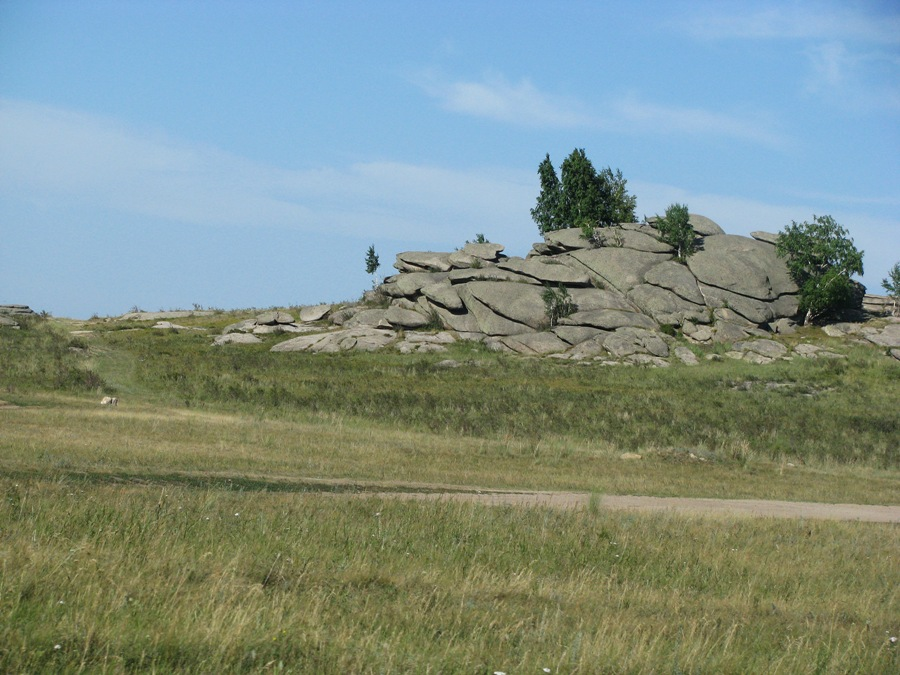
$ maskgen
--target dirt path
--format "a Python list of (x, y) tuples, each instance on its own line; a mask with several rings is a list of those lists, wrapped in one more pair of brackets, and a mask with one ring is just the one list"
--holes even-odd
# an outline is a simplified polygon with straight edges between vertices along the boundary
[[(867, 505), (777, 501), (746, 499), (725, 499), (604, 495), (597, 497), (597, 506), (602, 509), (713, 515), (809, 519), (887, 523), (900, 523), (900, 506)], [(584, 493), (550, 492), (475, 492), (380, 492), (367, 495), (409, 500), (439, 500), (471, 502), (492, 505), (547, 506), (564, 509), (588, 508), (592, 496)]]

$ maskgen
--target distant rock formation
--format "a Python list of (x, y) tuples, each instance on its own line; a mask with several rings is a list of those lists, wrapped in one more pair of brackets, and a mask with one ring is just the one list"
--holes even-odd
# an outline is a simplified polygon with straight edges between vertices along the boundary
[(0, 306), (0, 327), (13, 328), (19, 328), (19, 323), (18, 319), (36, 316), (36, 312), (26, 305), (16, 304), (4, 304)]

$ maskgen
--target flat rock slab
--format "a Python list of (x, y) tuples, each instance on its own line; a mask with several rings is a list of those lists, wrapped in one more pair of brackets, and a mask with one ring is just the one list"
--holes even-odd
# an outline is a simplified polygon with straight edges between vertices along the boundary
[(593, 274), (601, 278), (620, 291), (625, 293), (643, 282), (645, 273), (660, 263), (668, 259), (668, 255), (623, 248), (601, 248), (597, 249), (575, 251), (570, 254), (571, 258), (581, 263)]
[(798, 293), (798, 288), (790, 277), (783, 260), (777, 257), (775, 250), (771, 245), (749, 238), (736, 235), (719, 234), (705, 238), (701, 249), (687, 259), (687, 265), (699, 282), (758, 300), (775, 300), (781, 295)]
[(253, 335), (245, 333), (230, 333), (218, 336), (214, 339), (213, 346), (219, 346), (227, 344), (258, 344), (263, 343), (261, 339)]
[(299, 314), (299, 318), (301, 322), (308, 323), (318, 321), (324, 319), (332, 309), (332, 304), (320, 304), (313, 306), (309, 306), (301, 308)]
[(401, 253), (396, 256), (395, 268), (399, 270), (443, 272), (449, 271), (452, 267), (450, 262), (448, 253), (411, 251)]
[(644, 281), (649, 284), (669, 290), (685, 300), (698, 305), (703, 305), (705, 301), (697, 282), (696, 278), (687, 266), (675, 261), (670, 260), (662, 262), (648, 270), (644, 276)]
[(487, 307), (496, 314), (510, 320), (537, 330), (547, 324), (546, 306), (542, 298), (543, 291), (541, 287), (528, 284), (505, 282), (482, 282), (470, 282), (466, 287), (471, 296)]
[(256, 318), (257, 323), (261, 325), (293, 324), (295, 321), (294, 317), (290, 314), (286, 312), (278, 310), (272, 310), (259, 314)]
[(178, 319), (196, 316), (206, 316), (213, 315), (215, 311), (197, 310), (178, 310), (180, 311), (156, 312), (133, 312), (124, 314), (116, 319), (122, 321), (155, 321), (171, 319), (175, 318)]
[(396, 332), (391, 330), (382, 330), (365, 326), (311, 335), (305, 335), (282, 342), (272, 347), (270, 351), (275, 352), (307, 351), (317, 353), (331, 353), (354, 350), (365, 351), (373, 351), (383, 348), (395, 340), (397, 336)]
[(560, 319), (559, 324), (563, 326), (579, 326), (590, 327), (605, 330), (613, 330), (627, 326), (652, 330), (658, 326), (650, 317), (638, 312), (609, 309), (599, 309), (601, 310), (578, 311), (567, 317)]
[(562, 284), (568, 286), (590, 286), (590, 279), (587, 274), (574, 270), (563, 264), (556, 263), (542, 262), (538, 259), (524, 260), (520, 258), (512, 258), (498, 263), (498, 267), (532, 278), (542, 283), (551, 285)]
[(682, 297), (667, 289), (647, 284), (640, 284), (627, 293), (627, 298), (658, 323), (665, 324), (681, 325), (686, 321), (691, 321), (697, 323), (704, 323), (709, 321), (709, 312), (705, 306), (687, 301)]
[(508, 348), (520, 354), (541, 356), (551, 354), (564, 352), (571, 346), (551, 332), (538, 332), (497, 338)]
[(594, 240), (599, 242), (602, 247), (625, 248), (649, 252), (670, 254), (674, 252), (671, 246), (661, 241), (655, 235), (656, 231), (648, 227), (646, 232), (618, 227), (596, 228), (594, 235)]

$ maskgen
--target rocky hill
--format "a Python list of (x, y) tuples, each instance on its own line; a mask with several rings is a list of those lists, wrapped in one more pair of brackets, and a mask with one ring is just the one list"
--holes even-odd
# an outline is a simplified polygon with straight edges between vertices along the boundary
[[(598, 230), (591, 241), (578, 228), (550, 232), (523, 258), (503, 256), (504, 246), (491, 243), (468, 243), (460, 250), (449, 252), (405, 252), (398, 255), (394, 267), (399, 271), (368, 295), (369, 305), (340, 308), (330, 314), (330, 320), (342, 330), (301, 336), (274, 346), (273, 351), (340, 351), (350, 349), (372, 350), (393, 344), (403, 351), (441, 351), (449, 340), (481, 340), (494, 349), (532, 355), (665, 365), (678, 330), (691, 342), (701, 344), (718, 342), (736, 345), (735, 357), (764, 362), (783, 356), (787, 349), (767, 339), (775, 333), (793, 333), (798, 306), (797, 288), (775, 250), (777, 235), (755, 231), (750, 238), (727, 234), (709, 218), (692, 214), (690, 221), (697, 238), (698, 251), (684, 262), (676, 260), (672, 248), (662, 240), (653, 222), (624, 224)], [(568, 303), (568, 310), (553, 321), (548, 308), (548, 288)], [(435, 335), (406, 332), (427, 327), (443, 331)], [(694, 359), (683, 346), (677, 356), (688, 362)], [(813, 351), (803, 356), (827, 356)]]

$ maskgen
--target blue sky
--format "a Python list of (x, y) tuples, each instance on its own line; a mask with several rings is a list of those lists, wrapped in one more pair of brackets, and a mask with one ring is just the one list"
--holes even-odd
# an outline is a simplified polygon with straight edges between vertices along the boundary
[(718, 222), (727, 232), (778, 231), (791, 222), (829, 213), (845, 226), (865, 256), (865, 283), (873, 293), (900, 255), (900, 8), (893, 2), (456, 2), (90, 1), (0, 0), (0, 303), (23, 303), (58, 316), (116, 315), (132, 309), (269, 307), (355, 299), (372, 283), (365, 273), (365, 251), (374, 243), (387, 276), (397, 251), (452, 250), (480, 232), (520, 256), (540, 237), (529, 213), (538, 192), (537, 166), (547, 152), (557, 166), (575, 148), (584, 148), (596, 167), (621, 168), (642, 216), (660, 213), (675, 200)]

